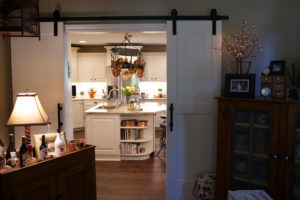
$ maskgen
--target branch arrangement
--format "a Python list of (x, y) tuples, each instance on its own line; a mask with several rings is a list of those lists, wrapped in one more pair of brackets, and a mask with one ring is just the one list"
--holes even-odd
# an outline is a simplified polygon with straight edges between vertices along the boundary
[(257, 34), (255, 26), (253, 26), (251, 30), (247, 30), (246, 25), (246, 21), (243, 17), (242, 19), (241, 29), (240, 33), (235, 34), (231, 34), (227, 40), (224, 36), (223, 39), (223, 52), (230, 55), (234, 56), (237, 61), (240, 61), (249, 56), (250, 56), (256, 46), (260, 52), (261, 50), (261, 46), (258, 40)]

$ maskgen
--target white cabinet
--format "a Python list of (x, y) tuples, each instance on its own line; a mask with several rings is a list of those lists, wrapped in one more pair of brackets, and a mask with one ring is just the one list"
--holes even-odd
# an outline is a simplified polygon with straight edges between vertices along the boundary
[(78, 80), (78, 74), (77, 59), (77, 52), (79, 48), (75, 47), (72, 47), (71, 58), (71, 64), (70, 62), (71, 68), (71, 76), (72, 82), (77, 82)]
[(151, 52), (147, 53), (143, 53), (143, 57), (146, 63), (146, 64), (144, 75), (142, 79), (141, 77), (141, 81), (150, 81), (165, 82), (166, 80), (166, 53), (164, 52)]
[[(160, 128), (160, 123), (161, 123), (165, 120), (161, 119), (161, 115), (167, 116), (167, 111), (163, 111), (161, 112), (157, 112), (155, 115), (154, 122), (155, 128)], [(142, 103), (147, 102), (156, 102), (160, 104), (165, 104), (166, 106), (167, 102), (167, 99), (163, 98), (159, 98), (155, 99), (141, 99), (141, 101)]]
[[(84, 102), (83, 111), (85, 111), (101, 103), (103, 103), (107, 101), (106, 99), (85, 99)], [(85, 112), (83, 115), (84, 123), (85, 123), (86, 116)]]
[(84, 127), (83, 114), (83, 100), (74, 100), (72, 101), (73, 117), (73, 128), (80, 128)]
[(107, 114), (103, 115), (95, 114), (88, 114), (86, 117), (86, 142), (96, 146), (95, 151), (96, 160), (120, 160), (120, 152), (119, 148), (120, 142), (120, 115), (111, 115)]
[(149, 115), (121, 115), (121, 120), (130, 120), (134, 119), (139, 120), (147, 120), (147, 127), (132, 126), (128, 127), (129, 126), (121, 127), (120, 138), (121, 138), (120, 143), (120, 152), (121, 160), (144, 160), (150, 158), (150, 155), (154, 152), (155, 146), (155, 134), (154, 119), (154, 114)]
[(105, 82), (107, 60), (106, 59), (106, 53), (78, 53), (77, 55), (78, 79), (79, 82)]

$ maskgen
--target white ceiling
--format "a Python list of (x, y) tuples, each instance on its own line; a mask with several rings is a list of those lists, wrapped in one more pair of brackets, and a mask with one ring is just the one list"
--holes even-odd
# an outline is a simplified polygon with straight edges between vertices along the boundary
[[(96, 32), (91, 32), (89, 33), (71, 33), (71, 43), (73, 44), (90, 45), (102, 45), (112, 43), (120, 43), (124, 41), (125, 31), (124, 33), (116, 32), (102, 32), (94, 33)], [(161, 31), (159, 32), (131, 32), (127, 34), (132, 35), (131, 40), (132, 43), (147, 44), (166, 44), (166, 32)], [(83, 44), (78, 41), (82, 41), (82, 40), (87, 42)]]

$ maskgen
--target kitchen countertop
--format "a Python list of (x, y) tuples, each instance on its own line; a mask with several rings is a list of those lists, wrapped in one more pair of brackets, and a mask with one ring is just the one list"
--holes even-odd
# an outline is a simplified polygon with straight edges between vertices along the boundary
[(139, 100), (166, 100), (168, 98), (142, 98)]
[(107, 100), (107, 98), (83, 98), (77, 97), (79, 98), (72, 98), (73, 101), (84, 100)]
[(138, 111), (128, 110), (126, 106), (121, 107), (114, 109), (96, 109), (100, 106), (99, 104), (85, 111), (86, 114), (154, 114), (159, 112), (166, 111), (166, 104), (159, 103), (155, 102), (144, 102), (146, 103), (141, 103), (141, 106), (142, 110)]
[[(72, 98), (72, 100), (76, 101), (77, 100), (108, 100), (108, 98)], [(139, 99), (144, 101), (147, 100), (165, 100), (168, 98), (146, 98), (142, 99), (143, 98)]]

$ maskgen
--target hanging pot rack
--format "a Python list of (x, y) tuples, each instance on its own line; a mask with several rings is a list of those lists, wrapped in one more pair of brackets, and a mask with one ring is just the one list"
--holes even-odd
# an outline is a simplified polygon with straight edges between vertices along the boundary
[[(111, 55), (111, 63), (112, 73), (114, 77), (119, 77), (120, 74), (122, 69), (126, 69), (126, 71), (121, 77), (125, 80), (129, 79), (131, 75), (136, 74), (139, 78), (143, 77), (144, 69), (146, 64), (142, 57), (141, 50), (141, 48), (137, 47), (132, 44), (130, 38), (133, 36), (126, 33), (125, 32), (124, 40), (120, 43), (114, 47), (110, 49)], [(133, 57), (137, 57), (135, 61), (132, 60)], [(129, 57), (130, 59), (127, 58)]]
[(133, 36), (126, 33), (125, 32), (124, 40), (120, 43), (118, 44), (114, 47), (110, 49), (110, 50), (112, 54), (116, 54), (122, 56), (140, 56), (141, 53), (140, 48), (135, 47), (132, 43), (130, 39)]

